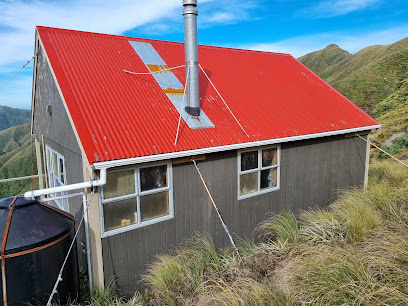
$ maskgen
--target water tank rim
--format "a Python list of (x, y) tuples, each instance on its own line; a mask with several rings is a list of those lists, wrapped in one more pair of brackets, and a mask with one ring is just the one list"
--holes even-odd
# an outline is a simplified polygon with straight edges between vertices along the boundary
[[(31, 253), (42, 250), (43, 249), (51, 246), (55, 244), (59, 243), (67, 238), (69, 238), (70, 234), (74, 232), (75, 228), (75, 224), (73, 224), (72, 228), (71, 228), (60, 233), (50, 238), (33, 244), (27, 245), (24, 246), (11, 249), (7, 249), (7, 244), (6, 247), (5, 254), (5, 258), (10, 257), (21, 256), (17, 253)], [(26, 254), (22, 254), (20, 255), (24, 255)], [(32, 250), (31, 252), (29, 251)]]

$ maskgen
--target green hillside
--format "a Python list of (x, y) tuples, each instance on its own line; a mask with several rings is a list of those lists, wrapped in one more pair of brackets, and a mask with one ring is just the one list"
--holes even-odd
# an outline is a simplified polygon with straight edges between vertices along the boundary
[(18, 109), (0, 105), (0, 131), (7, 129), (13, 126), (20, 125), (27, 123), (30, 121), (30, 114), (32, 113), (28, 110)]
[(330, 45), (323, 49), (298, 58), (301, 62), (320, 76), (340, 92), (380, 122), (383, 126), (382, 130), (373, 134), (375, 138), (387, 144), (382, 147), (393, 154), (398, 155), (402, 158), (408, 158), (408, 59), (408, 37), (393, 44), (387, 45), (378, 45), (367, 47), (352, 55), (335, 45)]
[[(15, 126), (0, 132), (0, 179), (18, 177), (31, 175), (32, 163), (34, 167), (34, 174), (37, 174), (36, 160), (33, 146), (30, 135), (30, 127), (28, 123), (23, 125)], [(31, 180), (13, 181), (12, 182), (0, 183), (0, 198), (23, 193), (31, 188)], [(34, 181), (35, 187), (39, 186), (36, 178)]]
[(321, 76), (325, 74), (326, 70), (332, 66), (341, 64), (351, 59), (352, 55), (335, 44), (331, 44), (324, 49), (307, 54), (299, 58), (300, 61), (317, 74)]

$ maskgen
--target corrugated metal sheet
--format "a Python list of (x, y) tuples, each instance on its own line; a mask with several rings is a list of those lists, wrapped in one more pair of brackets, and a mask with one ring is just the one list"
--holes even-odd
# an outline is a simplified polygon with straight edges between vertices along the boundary
[[(330, 137), (282, 144), (281, 175), (281, 189), (242, 200), (237, 200), (237, 151), (215, 153), (207, 156), (206, 160), (198, 162), (200, 169), (231, 233), (243, 239), (257, 239), (253, 229), (271, 213), (277, 214), (289, 210), (299, 212), (315, 206), (325, 207), (335, 200), (334, 195), (338, 190), (363, 185), (365, 166), (365, 158), (359, 159), (366, 154), (366, 145), (364, 141), (355, 141), (355, 137), (347, 138), (340, 136)], [(106, 281), (115, 278), (120, 292), (131, 292), (138, 288), (140, 276), (146, 271), (146, 266), (153, 261), (156, 254), (165, 253), (189, 238), (194, 231), (209, 233), (218, 248), (229, 244), (228, 238), (210, 202), (200, 179), (192, 163), (173, 165), (174, 219), (169, 220), (111, 236), (102, 239), (104, 276)]]
[[(246, 136), (235, 121), (201, 71), (200, 74), (200, 104), (215, 128), (192, 130), (182, 121), (177, 146), (174, 146), (179, 114), (152, 75), (132, 75), (122, 71), (148, 72), (147, 68), (128, 41), (149, 42), (168, 66), (173, 67), (184, 64), (184, 47), (181, 43), (158, 41), (43, 27), (37, 27), (38, 31), (88, 159), (89, 163), (233, 144), (376, 125), (378, 123), (331, 87), (290, 55), (204, 46), (199, 46), (199, 59), (200, 63), (250, 137)], [(182, 85), (185, 81), (185, 68), (172, 70)]]
[(175, 69), (170, 69), (150, 43), (143, 42), (129, 41), (143, 62), (152, 74), (152, 75), (165, 93), (168, 98), (172, 103), (188, 126), (190, 128), (194, 129), (215, 127), (210, 120), (209, 120), (204, 111), (201, 111), (199, 118), (191, 116), (186, 112), (185, 107), (187, 105), (186, 101), (183, 101), (184, 91), (184, 86), (174, 74), (172, 70)]

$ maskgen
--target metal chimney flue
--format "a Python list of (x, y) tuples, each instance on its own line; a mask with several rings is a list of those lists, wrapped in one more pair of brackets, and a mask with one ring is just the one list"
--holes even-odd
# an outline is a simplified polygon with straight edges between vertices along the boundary
[(197, 5), (197, 0), (183, 0), (184, 37), (185, 51), (186, 77), (188, 79), (186, 91), (187, 103), (185, 109), (187, 113), (193, 116), (200, 116), (199, 87), (198, 57), (197, 25), (197, 18), (198, 14)]

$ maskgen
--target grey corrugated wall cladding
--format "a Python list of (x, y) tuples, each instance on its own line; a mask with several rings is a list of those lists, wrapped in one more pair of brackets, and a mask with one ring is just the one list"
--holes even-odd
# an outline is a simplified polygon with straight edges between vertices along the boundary
[[(277, 213), (287, 210), (298, 212), (317, 205), (324, 206), (332, 202), (338, 190), (362, 185), (364, 178), (366, 146), (365, 142), (355, 137), (335, 136), (281, 144), (281, 164), (280, 189), (272, 192), (241, 200), (237, 200), (237, 150), (208, 154), (206, 159), (197, 163), (226, 223), (233, 235), (243, 238), (254, 238), (253, 229), (271, 213)], [(198, 175), (192, 163), (173, 165), (174, 218), (173, 219), (112, 236), (102, 239), (104, 273), (106, 282), (115, 278), (118, 286), (122, 292), (129, 293), (140, 288), (139, 280), (147, 265), (153, 260), (155, 255), (167, 252), (191, 236), (196, 231), (209, 233), (218, 247), (228, 243), (228, 238), (219, 221)]]

